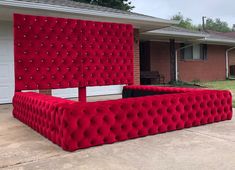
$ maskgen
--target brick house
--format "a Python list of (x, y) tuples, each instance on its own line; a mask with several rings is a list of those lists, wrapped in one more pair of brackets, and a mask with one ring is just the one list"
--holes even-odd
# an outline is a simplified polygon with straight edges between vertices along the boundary
[[(65, 0), (0, 0), (0, 52), (0, 66), (1, 70), (0, 75), (0, 104), (11, 103), (12, 97), (14, 93), (14, 61), (13, 28), (13, 13), (49, 16), (69, 18), (74, 18), (86, 20), (110, 22), (132, 24), (134, 28), (134, 64), (135, 84), (140, 84), (139, 53), (139, 41), (140, 33), (170, 26), (179, 22), (167, 20), (145, 15), (113, 9), (104, 7)], [(102, 95), (117, 94), (121, 93), (123, 85), (116, 85), (114, 86), (88, 87), (87, 92), (87, 96)], [(48, 93), (57, 96), (67, 98), (78, 97), (77, 87), (72, 89), (46, 90), (39, 91), (42, 93)]]
[[(235, 50), (231, 50), (229, 56), (229, 60), (228, 58), (229, 62), (229, 71), (230, 77), (231, 75), (233, 79), (235, 76)], [(206, 31), (212, 34), (221, 35), (219, 36), (224, 36), (228, 37), (233, 38), (235, 39), (235, 31), (222, 33), (223, 32), (208, 31)]]
[[(146, 65), (141, 67), (142, 71), (157, 71), (164, 76), (167, 83), (172, 79), (170, 71), (171, 70), (170, 61), (170, 40), (174, 40), (175, 47), (174, 53), (178, 52), (177, 53), (177, 61), (172, 69), (176, 70), (175, 76), (177, 80), (188, 81), (186, 82), (195, 81), (203, 81), (224, 80), (230, 76), (230, 66), (235, 64), (235, 49), (233, 52), (233, 48), (235, 45), (235, 38), (231, 38), (226, 36), (212, 33), (195, 31), (191, 31), (186, 29), (181, 28), (172, 26), (172, 27), (165, 28), (152, 31), (146, 32), (141, 35), (141, 44), (140, 46), (145, 53), (140, 56), (140, 62)], [(154, 84), (155, 82), (151, 82)]]

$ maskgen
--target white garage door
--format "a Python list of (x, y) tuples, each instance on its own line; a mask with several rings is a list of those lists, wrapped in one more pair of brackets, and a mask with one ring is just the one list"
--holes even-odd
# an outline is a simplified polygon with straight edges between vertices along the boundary
[(0, 21), (0, 104), (7, 103), (11, 103), (13, 95), (14, 95), (14, 67), (13, 63), (14, 59), (13, 54), (13, 33), (12, 22)]

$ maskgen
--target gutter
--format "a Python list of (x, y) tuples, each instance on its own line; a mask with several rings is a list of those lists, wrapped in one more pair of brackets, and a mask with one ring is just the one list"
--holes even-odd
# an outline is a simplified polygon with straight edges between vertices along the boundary
[(174, 21), (161, 19), (141, 16), (135, 16), (131, 14), (129, 14), (131, 15), (118, 13), (101, 11), (90, 9), (77, 8), (64, 6), (47, 4), (38, 3), (28, 2), (19, 1), (9, 0), (1, 0), (0, 3), (0, 5), (4, 6), (17, 7), (23, 8), (40, 9), (45, 10), (62, 12), (69, 13), (79, 14), (84, 15), (97, 16), (109, 18), (130, 19), (128, 20), (140, 21), (145, 22), (157, 23), (164, 25), (169, 25), (178, 24), (178, 21)]
[[(200, 39), (198, 40), (202, 42), (217, 43), (219, 45), (223, 44), (222, 45), (224, 45), (224, 44), (231, 45), (235, 45), (235, 40), (225, 39), (221, 39), (209, 38), (205, 37), (204, 39)], [(220, 44), (218, 43), (222, 43)]]
[(174, 32), (174, 33), (171, 31), (159, 30), (155, 30), (153, 31), (149, 31), (143, 34), (146, 35), (158, 35), (172, 37), (172, 36), (179, 37), (184, 37), (195, 38), (199, 39), (197, 38), (203, 38), (206, 36), (202, 34), (203, 35), (200, 35), (192, 33), (182, 33)]
[(229, 57), (228, 53), (231, 51), (235, 49), (235, 47), (232, 47), (228, 49), (227, 48), (225, 56), (226, 58), (225, 57), (226, 63), (226, 77), (228, 80), (229, 76)]

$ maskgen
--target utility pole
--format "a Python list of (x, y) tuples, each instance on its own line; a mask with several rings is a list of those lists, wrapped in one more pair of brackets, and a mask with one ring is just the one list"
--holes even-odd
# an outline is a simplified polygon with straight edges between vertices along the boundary
[(203, 16), (202, 19), (202, 28), (205, 32), (205, 22), (206, 16)]

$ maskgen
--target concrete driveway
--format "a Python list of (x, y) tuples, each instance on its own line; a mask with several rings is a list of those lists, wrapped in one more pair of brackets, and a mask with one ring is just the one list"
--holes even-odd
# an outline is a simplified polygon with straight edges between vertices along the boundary
[(12, 117), (12, 105), (0, 105), (0, 169), (57, 169), (106, 170), (130, 170), (142, 170), (171, 169), (189, 170), (208, 169), (235, 169), (235, 120), (222, 122), (183, 130), (126, 141), (113, 144), (89, 148), (70, 153), (63, 150), (22, 123)]

